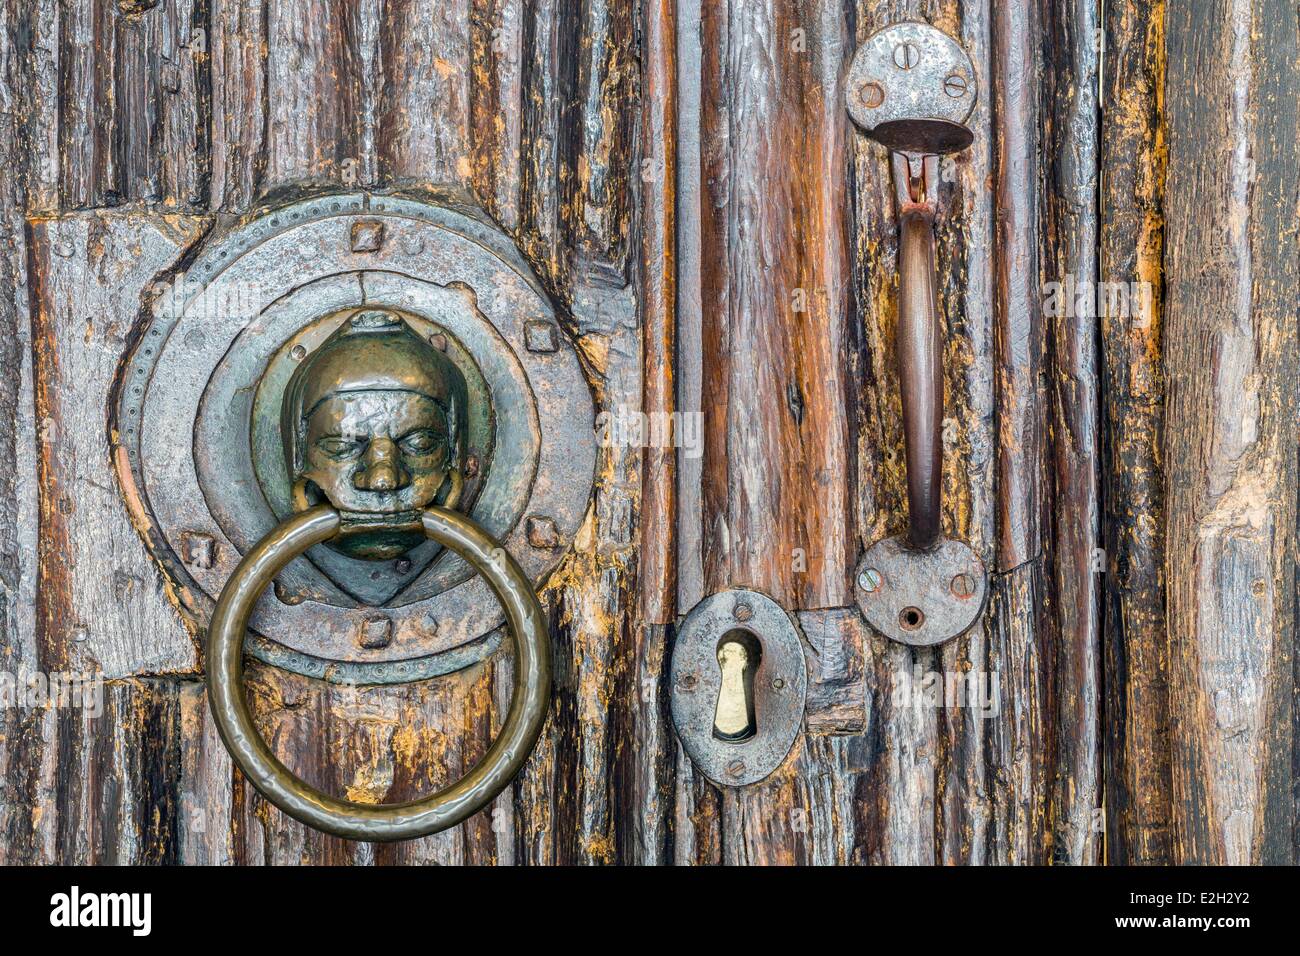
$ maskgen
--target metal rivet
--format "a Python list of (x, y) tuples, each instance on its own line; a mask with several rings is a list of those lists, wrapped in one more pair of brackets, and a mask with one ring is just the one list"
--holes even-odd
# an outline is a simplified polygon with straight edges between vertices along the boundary
[(448, 348), (448, 341), (446, 336), (441, 333), (434, 333), (429, 336), (429, 343), (440, 351), (446, 352)]
[(302, 360), (306, 355), (306, 350), (304, 346), (300, 344), (296, 344), (291, 350), (291, 355), (294, 360)]
[(411, 570), (411, 562), (409, 558), (402, 557), (395, 562), (395, 570), (398, 574), (405, 575)]
[(478, 454), (469, 454), (466, 459), (465, 470), (465, 478), (471, 478), (476, 477), (479, 473), (480, 464)]
[(558, 351), (558, 330), (553, 322), (542, 320), (531, 320), (525, 323), (525, 347), (529, 352), (538, 353), (552, 353)]
[(785, 681), (781, 678), (778, 677), (773, 680), (771, 685), (774, 690), (782, 690), (785, 686)]
[(351, 230), (351, 251), (356, 252), (378, 252), (382, 246), (384, 239), (384, 223), (376, 221), (360, 221), (353, 223)]
[(213, 567), (216, 557), (216, 544), (213, 536), (199, 531), (187, 530), (182, 532), (181, 538), (182, 548), (182, 558), (185, 564), (196, 569), (207, 570)]
[(687, 692), (691, 692), (696, 688), (698, 681), (697, 676), (693, 673), (689, 673), (682, 675), (678, 682), (679, 689)]
[(858, 583), (863, 590), (869, 593), (874, 593), (880, 588), (881, 582), (881, 574), (874, 568), (864, 569), (859, 576)]
[(381, 649), (386, 647), (392, 642), (393, 624), (389, 618), (382, 616), (373, 616), (365, 619), (362, 623), (358, 637), (358, 642), (361, 647), (367, 649)]
[(553, 549), (559, 546), (559, 530), (554, 520), (546, 516), (528, 516), (526, 523), (526, 533), (528, 542), (532, 547), (540, 549)]

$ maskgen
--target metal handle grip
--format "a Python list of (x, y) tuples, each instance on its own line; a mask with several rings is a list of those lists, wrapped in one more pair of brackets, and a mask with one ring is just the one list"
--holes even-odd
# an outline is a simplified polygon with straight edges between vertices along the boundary
[[(943, 389), (941, 340), (936, 299), (934, 222), (935, 216), (933, 197), (928, 192), (919, 197), (913, 190), (908, 158), (897, 153), (892, 157), (899, 202), (899, 262), (900, 278), (896, 347), (903, 416), (909, 511), (908, 543), (917, 550), (929, 550), (937, 543), (940, 533), (940, 500), (942, 476), (942, 451)], [(932, 188), (933, 179), (923, 173), (920, 189)], [(925, 157), (924, 170), (929, 173), (933, 157)]]
[(266, 798), (292, 817), (317, 829), (354, 840), (385, 841), (424, 836), (456, 825), (481, 809), (505, 788), (527, 760), (541, 732), (548, 708), (551, 687), (549, 634), (541, 607), (528, 579), (513, 558), (485, 530), (464, 515), (433, 507), (422, 513), (423, 533), (463, 557), (487, 581), (506, 613), (515, 648), (515, 683), (510, 707), (501, 732), (482, 761), (463, 778), (429, 797), (404, 803), (378, 806), (352, 802), (322, 793), (298, 778), (278, 760), (257, 730), (243, 690), (243, 642), (251, 611), (262, 591), (287, 564), (313, 546), (337, 535), (341, 525), (339, 513), (328, 505), (320, 505), (290, 517), (266, 535), (243, 558), (220, 595), (210, 624), (207, 680), (210, 708), (225, 745), (245, 775)]

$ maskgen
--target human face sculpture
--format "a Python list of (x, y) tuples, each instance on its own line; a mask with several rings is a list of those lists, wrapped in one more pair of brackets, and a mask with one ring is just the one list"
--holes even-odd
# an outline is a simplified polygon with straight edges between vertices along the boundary
[(448, 358), (415, 334), (398, 315), (373, 309), (354, 316), (304, 361), (289, 383), (282, 423), (296, 509), (301, 510), (326, 500), (342, 513), (345, 530), (331, 545), (351, 556), (383, 560), (397, 556), (423, 541), (418, 514), (433, 504), (455, 508), (463, 485), (463, 423), (468, 394), (462, 374)]

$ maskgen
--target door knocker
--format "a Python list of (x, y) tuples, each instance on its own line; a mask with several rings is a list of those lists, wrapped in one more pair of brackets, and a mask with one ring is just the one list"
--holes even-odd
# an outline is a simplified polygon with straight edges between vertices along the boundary
[(969, 630), (982, 611), (988, 580), (982, 560), (966, 543), (944, 537), (940, 526), (943, 402), (942, 343), (936, 299), (935, 248), (939, 155), (969, 147), (974, 135), (965, 123), (975, 103), (975, 73), (969, 57), (952, 38), (925, 23), (903, 22), (878, 31), (860, 47), (851, 66), (846, 97), (850, 114), (867, 135), (889, 149), (899, 231), (899, 286), (896, 348), (903, 414), (909, 524), (906, 534), (882, 539), (868, 549), (857, 569), (855, 596), (865, 619), (881, 634), (912, 646), (932, 646)]
[[(522, 767), (540, 734), (549, 702), (551, 661), (547, 624), (534, 589), (560, 560), (587, 513), (594, 477), (596, 439), (592, 398), (576, 350), (535, 278), (507, 238), (477, 215), (404, 197), (360, 195), (322, 197), (271, 211), (209, 239), (184, 273), (167, 274), (121, 368), (114, 401), (115, 458), (127, 503), (150, 549), (168, 573), (181, 609), (208, 628), (207, 673), (210, 706), (222, 738), (251, 783), (285, 812), (316, 828), (353, 839), (389, 841), (432, 833), (462, 821), (498, 794)], [(498, 648), (504, 624), (514, 641), (514, 689), (501, 732), (482, 761), (466, 777), (426, 799), (391, 805), (360, 805), (313, 790), (279, 762), (257, 732), (242, 686), (244, 654), (327, 681), (356, 684), (414, 681), (468, 666)]]
[[(460, 822), (493, 799), (520, 769), (540, 735), (550, 691), (550, 649), (546, 622), (532, 587), (517, 563), (478, 524), (454, 511), (464, 488), (466, 383), (455, 365), (391, 311), (365, 310), (355, 313), (297, 367), (286, 390), (281, 425), (286, 463), (291, 467), (296, 515), (284, 520), (245, 555), (221, 593), (211, 622), (207, 672), (210, 707), (226, 747), (255, 786), (285, 812), (319, 829), (354, 839), (388, 840), (429, 834)], [(287, 563), (321, 542), (345, 554), (372, 560), (397, 559), (428, 537), (462, 556), (488, 583), (506, 613), (514, 640), (516, 671), (512, 703), (503, 730), (480, 765), (454, 785), (421, 801), (377, 807), (331, 797), (303, 783), (278, 761), (258, 733), (243, 693), (243, 640), (254, 601)]]

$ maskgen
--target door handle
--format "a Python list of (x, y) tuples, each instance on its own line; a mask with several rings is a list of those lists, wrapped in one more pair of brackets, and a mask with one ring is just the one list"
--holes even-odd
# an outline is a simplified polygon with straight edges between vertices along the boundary
[(943, 395), (942, 338), (937, 303), (935, 233), (940, 154), (962, 150), (974, 140), (966, 121), (974, 105), (976, 88), (973, 64), (956, 41), (928, 24), (904, 21), (877, 32), (858, 49), (851, 66), (846, 94), (849, 112), (864, 132), (889, 150), (897, 218), (899, 286), (896, 355), (903, 419), (909, 524), (904, 535), (882, 539), (869, 547), (859, 566), (854, 597), (868, 623), (888, 637), (913, 646), (929, 646), (947, 641), (968, 629), (980, 615), (988, 587), (984, 564), (967, 544), (943, 537), (941, 526)]
[(896, 347), (903, 416), (909, 511), (908, 542), (915, 551), (932, 550), (940, 535), (940, 503), (942, 472), (942, 431), (943, 407), (942, 351), (936, 300), (934, 220), (936, 213), (933, 191), (937, 180), (937, 155), (918, 156), (895, 152), (890, 155), (898, 212), (899, 244), (899, 284)]
[[(210, 624), (207, 681), (211, 711), (226, 747), (249, 780), (272, 803), (306, 825), (353, 840), (384, 841), (423, 836), (454, 826), (482, 808), (506, 787), (526, 761), (540, 735), (550, 698), (550, 643), (545, 617), (529, 580), (512, 556), (482, 526), (454, 510), (464, 489), (466, 385), (456, 366), (415, 332), (394, 312), (372, 309), (357, 312), (301, 363), (285, 390), (282, 431), (296, 511), (268, 533), (243, 557), (221, 592)], [(515, 648), (515, 682), (511, 704), (500, 734), (482, 761), (463, 778), (425, 799), (378, 807), (332, 797), (306, 784), (281, 763), (258, 733), (242, 688), (244, 639), (253, 606), (266, 587), (293, 560), (320, 543), (354, 556), (378, 561), (395, 559), (427, 538), (455, 551), (484, 579), (505, 611)]]

